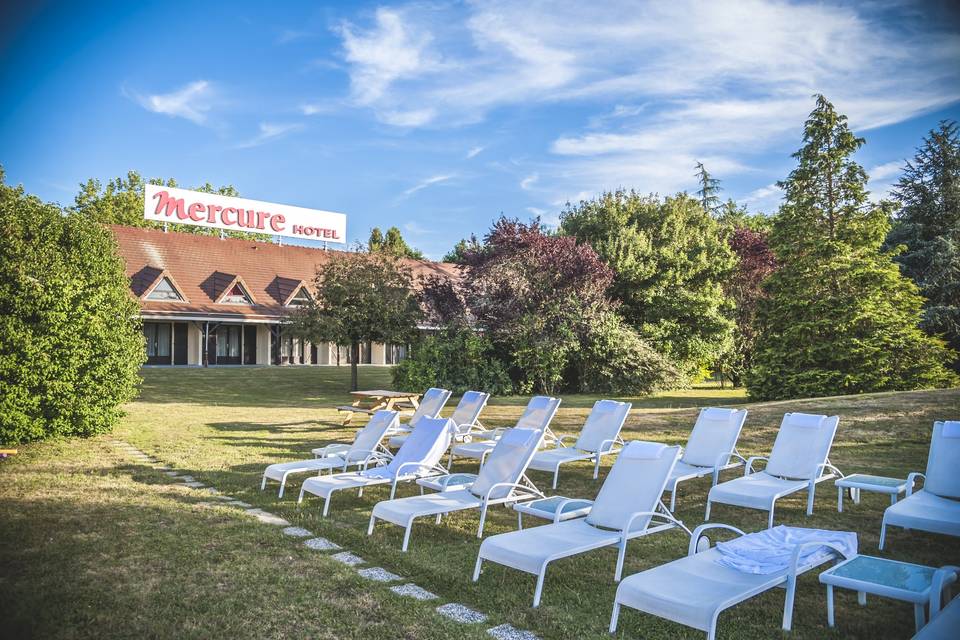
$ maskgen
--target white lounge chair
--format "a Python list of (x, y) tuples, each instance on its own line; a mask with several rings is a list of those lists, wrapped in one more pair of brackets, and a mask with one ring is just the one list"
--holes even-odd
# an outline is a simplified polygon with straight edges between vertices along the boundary
[[(467, 391), (461, 398), (456, 408), (450, 418), (457, 427), (457, 432), (453, 441), (462, 441), (475, 429), (481, 426), (479, 422), (479, 416), (489, 400), (490, 394), (476, 391)], [(400, 447), (407, 437), (407, 433), (401, 433), (389, 439), (389, 446), (395, 448)]]
[(565, 436), (558, 439), (555, 448), (543, 450), (536, 453), (530, 465), (531, 469), (542, 471), (553, 472), (552, 488), (556, 490), (560, 466), (565, 463), (584, 460), (594, 461), (594, 479), (598, 478), (599, 466), (603, 455), (617, 453), (623, 445), (620, 433), (632, 404), (610, 400), (600, 400), (595, 403), (578, 437), (572, 446), (563, 446), (564, 440), (573, 436)]
[(679, 456), (680, 446), (669, 447), (655, 442), (630, 442), (623, 448), (601, 488), (590, 513), (585, 517), (492, 536), (482, 542), (473, 575), (475, 583), (480, 577), (482, 561), (487, 560), (533, 574), (537, 576), (533, 607), (539, 606), (547, 567), (552, 561), (609, 546), (620, 546), (615, 571), (615, 581), (620, 579), (628, 540), (675, 528), (691, 533), (682, 523), (671, 515), (660, 500), (670, 472)]
[[(522, 415), (515, 425), (516, 428), (533, 429), (544, 431), (544, 442), (549, 444), (554, 442), (558, 439), (548, 427), (559, 407), (561, 399), (543, 396), (535, 396), (530, 399)], [(452, 448), (448, 466), (452, 466), (453, 460), (457, 457), (465, 457), (479, 460), (482, 464), (487, 455), (493, 450), (497, 440), (506, 429), (499, 428), (472, 436), (472, 441), (457, 445)]]
[[(786, 413), (783, 419), (770, 457), (752, 457), (747, 460), (744, 476), (715, 485), (709, 491), (706, 508), (705, 520), (709, 520), (712, 503), (716, 502), (760, 510), (769, 511), (768, 528), (773, 526), (775, 502), (780, 498), (806, 489), (808, 493), (807, 515), (812, 515), (816, 484), (843, 475), (829, 460), (829, 454), (840, 417), (793, 413)], [(753, 471), (753, 463), (758, 460), (767, 460), (766, 469)]]
[(389, 437), (399, 434), (407, 434), (414, 428), (420, 419), (425, 418), (439, 418), (441, 412), (451, 395), (449, 390), (437, 388), (431, 388), (426, 391), (414, 412), (406, 423), (402, 422), (388, 433)]
[[(701, 536), (706, 530), (717, 528), (728, 529), (742, 536), (746, 535), (740, 530), (723, 524), (703, 524), (695, 529), (691, 537), (687, 556), (627, 577), (618, 585), (609, 630), (611, 634), (616, 632), (620, 608), (626, 606), (706, 632), (708, 640), (714, 640), (718, 618), (721, 612), (770, 589), (777, 587), (787, 587), (782, 626), (786, 631), (792, 627), (792, 613), (796, 587), (796, 577), (823, 564), (857, 552), (828, 542), (806, 542), (793, 547), (789, 562), (785, 568), (767, 574), (749, 573), (719, 563), (722, 555), (718, 548), (709, 548), (709, 539)], [(769, 529), (759, 533), (767, 533), (775, 530)]]
[(358, 489), (358, 495), (362, 495), (363, 489), (368, 487), (387, 484), (391, 485), (390, 497), (394, 497), (398, 483), (410, 481), (423, 476), (445, 473), (448, 471), (438, 464), (449, 445), (456, 429), (451, 420), (439, 418), (422, 418), (405, 443), (387, 465), (361, 471), (308, 478), (302, 485), (297, 504), (302, 502), (305, 493), (325, 498), (322, 516), (328, 515), (331, 497), (336, 491), (352, 489)]
[(413, 522), (417, 517), (436, 516), (438, 524), (443, 514), (471, 509), (481, 509), (477, 537), (482, 537), (487, 511), (490, 506), (542, 497), (543, 495), (524, 474), (543, 437), (543, 430), (513, 428), (506, 431), (497, 442), (495, 447), (484, 463), (476, 480), (470, 486), (436, 493), (409, 497), (379, 502), (373, 509), (368, 529), (368, 535), (372, 534), (377, 519), (384, 520), (405, 528), (402, 551), (407, 550)]
[[(264, 472), (261, 485), (261, 491), (265, 489), (268, 479), (280, 482), (278, 498), (282, 498), (287, 480), (290, 475), (316, 471), (319, 475), (326, 471), (332, 472), (338, 470), (346, 471), (350, 466), (368, 464), (372, 454), (379, 453), (383, 455), (383, 461), (389, 460), (391, 453), (381, 445), (381, 441), (389, 428), (397, 425), (399, 418), (397, 411), (380, 410), (373, 414), (367, 425), (357, 432), (354, 442), (344, 450), (339, 444), (329, 446), (331, 451), (335, 446), (339, 454), (320, 455), (316, 459), (294, 461), (269, 465)], [(322, 447), (319, 451), (325, 451)]]
[[(953, 536), (960, 536), (960, 421), (935, 422), (933, 429), (925, 474), (917, 472), (910, 473), (908, 477), (906, 498), (887, 508), (884, 513), (879, 544), (880, 550), (884, 548), (887, 526), (894, 526)], [(917, 477), (925, 477), (923, 489), (913, 492), (913, 485)]]
[[(666, 490), (671, 493), (670, 510), (674, 512), (677, 493), (677, 485), (681, 482), (711, 475), (713, 487), (718, 483), (720, 471), (736, 468), (746, 463), (746, 459), (737, 452), (736, 444), (747, 415), (747, 410), (739, 410), (710, 407), (701, 410), (680, 459), (674, 468), (668, 481)], [(736, 458), (740, 462), (731, 462), (731, 458)]]

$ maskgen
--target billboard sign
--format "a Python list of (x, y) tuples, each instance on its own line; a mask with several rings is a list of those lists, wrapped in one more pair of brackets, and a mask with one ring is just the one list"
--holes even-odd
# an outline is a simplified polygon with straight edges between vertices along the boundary
[(157, 185), (145, 185), (144, 218), (151, 221), (193, 225), (227, 230), (260, 233), (337, 243), (346, 243), (346, 218), (344, 214), (188, 190)]

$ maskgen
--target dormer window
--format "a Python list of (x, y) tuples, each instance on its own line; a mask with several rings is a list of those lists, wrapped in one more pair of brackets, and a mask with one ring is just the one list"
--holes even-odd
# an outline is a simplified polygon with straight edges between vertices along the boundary
[(221, 303), (232, 304), (252, 304), (250, 297), (242, 285), (238, 281), (221, 299)]
[(169, 301), (182, 302), (184, 299), (167, 277), (163, 277), (159, 282), (146, 297), (147, 300), (160, 301)]
[(305, 287), (301, 286), (292, 298), (288, 301), (287, 306), (294, 307), (298, 307), (308, 305), (312, 299), (307, 291)]

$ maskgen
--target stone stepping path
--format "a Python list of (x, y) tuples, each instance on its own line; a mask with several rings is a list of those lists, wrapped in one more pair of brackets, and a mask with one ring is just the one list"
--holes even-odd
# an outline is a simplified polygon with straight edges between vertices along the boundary
[(292, 525), (290, 522), (280, 517), (260, 509), (251, 508), (253, 509), (246, 509), (246, 513), (247, 513), (253, 516), (262, 523), (269, 524), (276, 526), (288, 527)]
[(436, 611), (441, 615), (461, 624), (477, 624), (486, 622), (488, 616), (459, 603), (449, 603), (436, 608)]
[(509, 624), (504, 624), (491, 628), (487, 630), (487, 634), (498, 640), (539, 640), (539, 637), (529, 631), (519, 630)]
[[(156, 465), (156, 469), (183, 486), (203, 491), (209, 499), (197, 503), (204, 507), (230, 506), (242, 508), (261, 523), (284, 527), (282, 531), (285, 535), (295, 538), (310, 538), (303, 541), (304, 546), (317, 551), (339, 551), (330, 557), (348, 566), (354, 567), (365, 563), (364, 559), (348, 551), (344, 551), (341, 546), (323, 537), (311, 537), (313, 533), (304, 528), (292, 526), (290, 522), (281, 517), (258, 508), (253, 508), (251, 504), (221, 493), (215, 488), (207, 486), (190, 475), (182, 474), (129, 444), (118, 440), (107, 441), (132, 456), (136, 461)], [(488, 620), (487, 615), (460, 603), (447, 603), (435, 608), (437, 614), (461, 624), (481, 624)], [(487, 629), (487, 634), (496, 640), (539, 640), (538, 636), (528, 631), (517, 629), (508, 623)], [(439, 596), (413, 583), (390, 586), (392, 593), (422, 601), (437, 600)], [(381, 567), (357, 568), (358, 575), (371, 581), (385, 583), (402, 581), (402, 577)]]
[(325, 538), (319, 537), (304, 541), (304, 545), (311, 549), (319, 551), (329, 551), (342, 549), (342, 547)]
[(347, 551), (345, 551), (332, 555), (331, 558), (349, 566), (355, 566), (366, 562), (360, 557)]
[(429, 600), (438, 599), (438, 596), (413, 583), (405, 583), (407, 584), (390, 587), (391, 591), (398, 595), (413, 598), (417, 600)]
[(373, 567), (357, 570), (360, 576), (373, 581), (380, 582), (393, 582), (401, 580), (401, 576), (395, 574), (380, 567)]

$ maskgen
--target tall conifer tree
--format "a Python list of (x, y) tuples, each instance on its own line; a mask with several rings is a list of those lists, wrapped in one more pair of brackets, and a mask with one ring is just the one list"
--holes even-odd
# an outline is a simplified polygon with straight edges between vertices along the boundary
[[(960, 350), (960, 136), (956, 122), (944, 121), (924, 139), (913, 160), (908, 162), (893, 192), (902, 206), (886, 243), (893, 248), (902, 245), (906, 248), (895, 260), (900, 263), (903, 273), (916, 282), (926, 299), (922, 326), (929, 333), (943, 336), (954, 350)], [(953, 367), (960, 371), (960, 361), (954, 360)]]
[(799, 166), (779, 185), (785, 192), (785, 200), (775, 220), (770, 241), (780, 267), (765, 283), (769, 297), (760, 304), (761, 332), (748, 382), (751, 395), (761, 400), (935, 387), (954, 379), (944, 366), (950, 355), (942, 341), (928, 336), (920, 329), (922, 299), (914, 282), (902, 276), (891, 254), (880, 249), (889, 229), (891, 204), (869, 202), (864, 169), (850, 158), (865, 142), (850, 131), (846, 117), (838, 113), (827, 99), (820, 95), (805, 125), (804, 146), (794, 154)]

